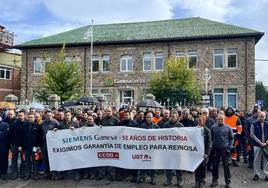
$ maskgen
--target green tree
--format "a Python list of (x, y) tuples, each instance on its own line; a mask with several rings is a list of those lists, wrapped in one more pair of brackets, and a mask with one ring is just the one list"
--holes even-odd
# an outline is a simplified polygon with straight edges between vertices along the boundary
[(38, 100), (42, 102), (46, 102), (48, 98), (52, 93), (49, 93), (48, 89), (47, 91), (41, 84), (41, 87), (38, 87), (36, 91), (35, 95)]
[(173, 58), (166, 59), (165, 67), (162, 71), (153, 73), (152, 77), (149, 83), (149, 90), (156, 98), (160, 102), (164, 102), (166, 105), (169, 98), (169, 102), (170, 106), (175, 105), (177, 102), (183, 105), (192, 104), (196, 103), (201, 98), (200, 92), (195, 74), (193, 70), (188, 68), (186, 60), (183, 58)]
[(263, 100), (264, 102), (264, 106), (263, 106), (266, 110), (268, 107), (268, 92), (262, 82), (263, 81), (257, 81), (256, 84), (256, 91), (255, 89), (256, 95), (256, 100)]
[(46, 73), (42, 81), (41, 86), (42, 86), (38, 93), (40, 94), (40, 98), (45, 98), (47, 95), (52, 94), (56, 94), (61, 97), (61, 100), (64, 101), (70, 99), (74, 99), (80, 97), (81, 95), (83, 79), (81, 74), (78, 69), (78, 65), (77, 62), (73, 61), (67, 63), (64, 61), (65, 47), (66, 46), (63, 46), (56, 60), (48, 64), (46, 64)]

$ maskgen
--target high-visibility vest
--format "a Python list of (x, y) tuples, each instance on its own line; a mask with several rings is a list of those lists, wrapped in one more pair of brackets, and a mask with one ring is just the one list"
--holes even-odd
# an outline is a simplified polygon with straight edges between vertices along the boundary
[(152, 119), (152, 122), (156, 124), (163, 118), (159, 117), (159, 118), (154, 116)]
[(233, 131), (234, 134), (238, 134), (236, 133), (241, 134), (242, 132), (242, 125), (237, 125), (238, 117), (235, 115), (230, 116), (232, 117), (225, 117), (225, 123), (231, 127)]

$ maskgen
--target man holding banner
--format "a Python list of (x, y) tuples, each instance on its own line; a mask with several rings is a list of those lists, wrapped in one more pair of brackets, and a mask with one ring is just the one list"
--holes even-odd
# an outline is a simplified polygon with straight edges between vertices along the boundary
[[(100, 124), (98, 124), (102, 127), (110, 126), (118, 126), (120, 121), (119, 120), (117, 117), (113, 116), (113, 112), (112, 107), (108, 106), (106, 109), (105, 113), (105, 117), (104, 118), (100, 120)], [(105, 166), (107, 167), (100, 167), (99, 169), (99, 173), (97, 179), (101, 179), (105, 177), (105, 174), (108, 175), (108, 179), (112, 181), (116, 180), (118, 170), (117, 169), (117, 168), (109, 166)]]
[[(60, 131), (61, 130), (68, 129), (73, 130), (77, 128), (79, 128), (79, 124), (75, 121), (73, 121), (71, 112), (70, 110), (66, 110), (64, 113), (64, 121), (61, 122), (59, 126)], [(52, 176), (52, 180), (63, 179), (64, 179), (65, 173), (67, 172), (61, 171), (56, 174), (56, 172), (53, 178)], [(73, 170), (72, 172), (73, 176), (73, 179), (76, 181), (80, 180), (80, 170)]]
[[(179, 122), (179, 116), (177, 111), (172, 111), (170, 120), (167, 124), (167, 127), (165, 128), (184, 127), (182, 123)], [(166, 176), (167, 180), (166, 181), (163, 185), (165, 186), (169, 186), (172, 185), (172, 170), (166, 170)], [(176, 174), (177, 182), (178, 187), (182, 187), (183, 186), (182, 171), (180, 170), (176, 170)]]
[(196, 170), (195, 173), (195, 188), (204, 188), (205, 184), (206, 184), (205, 180), (206, 176), (206, 168), (210, 152), (212, 147), (211, 134), (209, 128), (208, 128), (205, 126), (206, 118), (204, 115), (202, 115), (198, 117), (197, 122), (198, 123), (197, 128), (203, 128), (204, 132), (204, 143), (205, 149), (204, 160), (199, 166)]
[[(141, 128), (146, 129), (158, 129), (159, 127), (154, 123), (153, 122), (153, 114), (152, 112), (148, 112), (146, 115), (146, 120), (141, 126)], [(140, 170), (139, 172), (139, 176), (137, 180), (137, 183), (140, 183), (145, 181), (145, 176), (146, 170)], [(154, 180), (155, 172), (155, 170), (150, 170), (146, 172), (150, 173), (149, 174), (151, 179), (150, 182), (151, 185), (155, 185), (156, 184)]]
[(53, 119), (52, 115), (52, 111), (50, 110), (46, 110), (45, 113), (45, 121), (44, 119), (41, 125), (42, 129), (42, 144), (41, 148), (42, 154), (42, 158), (44, 165), (44, 177), (47, 178), (53, 178), (56, 176), (54, 171), (52, 174), (52, 177), (50, 177), (50, 166), (48, 156), (47, 140), (48, 141), (46, 138), (47, 132), (50, 130), (57, 130), (55, 129), (59, 128), (59, 124), (57, 120)]

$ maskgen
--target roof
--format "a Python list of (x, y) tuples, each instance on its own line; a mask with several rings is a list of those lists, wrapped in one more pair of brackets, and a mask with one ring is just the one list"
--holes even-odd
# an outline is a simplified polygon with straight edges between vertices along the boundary
[[(112, 44), (121, 43), (142, 42), (163, 41), (207, 39), (238, 37), (254, 37), (257, 43), (264, 33), (250, 29), (227, 24), (209, 20), (198, 17), (193, 18), (177, 19), (156, 21), (125, 23), (121, 23), (98, 25), (94, 25), (93, 32), (94, 30), (94, 38), (93, 40), (94, 44)], [(84, 39), (84, 35), (88, 30), (90, 26), (84, 26), (76, 29), (50, 36), (34, 40), (17, 45), (16, 47), (19, 48), (46, 47), (62, 45), (64, 43), (67, 45), (85, 45), (90, 43), (90, 39)]]

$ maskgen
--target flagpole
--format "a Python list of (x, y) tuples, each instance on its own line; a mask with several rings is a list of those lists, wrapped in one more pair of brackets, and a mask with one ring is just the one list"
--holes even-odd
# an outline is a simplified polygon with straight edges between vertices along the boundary
[(92, 71), (93, 67), (93, 20), (91, 20), (91, 46), (90, 55), (91, 59), (90, 64), (90, 96), (92, 96), (92, 92), (93, 80), (92, 74), (93, 70)]

